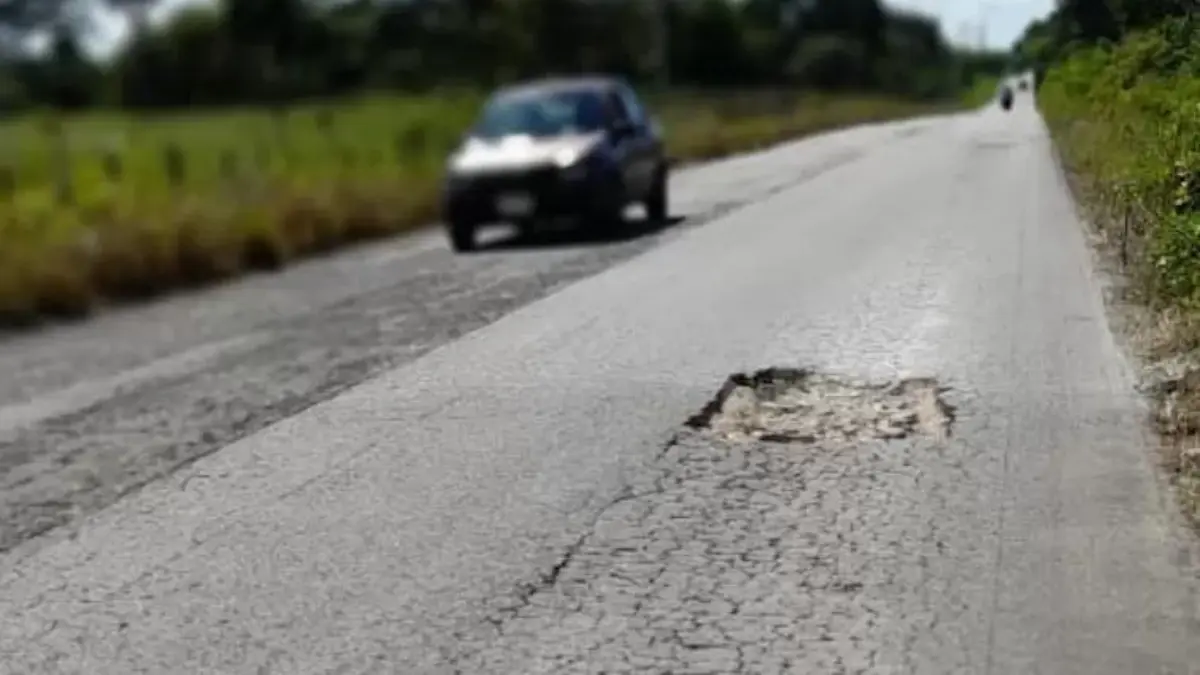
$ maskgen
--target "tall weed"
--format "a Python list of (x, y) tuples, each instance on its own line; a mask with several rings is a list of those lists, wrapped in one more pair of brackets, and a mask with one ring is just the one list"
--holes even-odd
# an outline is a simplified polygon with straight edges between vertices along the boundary
[(1096, 47), (1078, 53), (1048, 73), (1038, 97), (1042, 110), (1069, 163), (1083, 175), (1097, 200), (1121, 216), (1110, 222), (1134, 221), (1118, 235), (1132, 240), (1123, 243), (1139, 253), (1129, 262), (1152, 302), (1159, 306), (1200, 306), (1200, 52), (1193, 47), (1200, 42), (1200, 25), (1177, 19), (1149, 31), (1135, 34), (1118, 45)]

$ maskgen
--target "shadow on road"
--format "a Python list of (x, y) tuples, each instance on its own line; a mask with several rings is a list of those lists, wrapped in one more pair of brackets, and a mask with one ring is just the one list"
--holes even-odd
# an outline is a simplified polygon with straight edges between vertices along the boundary
[(546, 225), (529, 232), (520, 232), (507, 228), (496, 228), (503, 232), (487, 232), (487, 239), (481, 241), (476, 249), (478, 253), (527, 249), (580, 246), (600, 246), (620, 243), (658, 234), (684, 221), (686, 217), (677, 215), (662, 221), (652, 221), (643, 217), (627, 218), (625, 226), (619, 232), (609, 233), (596, 232), (572, 221), (551, 225)]

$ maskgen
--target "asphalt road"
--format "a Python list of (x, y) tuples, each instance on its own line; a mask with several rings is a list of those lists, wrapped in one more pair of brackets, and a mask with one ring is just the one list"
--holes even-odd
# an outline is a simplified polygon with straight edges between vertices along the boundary
[[(1195, 551), (1156, 475), (1133, 375), (1109, 331), (1090, 254), (1038, 117), (1023, 97), (1015, 109), (850, 130), (683, 172), (673, 182), (680, 225), (629, 241), (506, 247), (454, 258), (436, 236), (424, 236), (0, 344), (0, 673), (622, 673), (1193, 673), (1200, 658)], [(950, 389), (954, 435), (842, 446), (758, 442), (732, 444), (684, 427), (732, 372), (806, 365), (856, 378), (932, 377)]]

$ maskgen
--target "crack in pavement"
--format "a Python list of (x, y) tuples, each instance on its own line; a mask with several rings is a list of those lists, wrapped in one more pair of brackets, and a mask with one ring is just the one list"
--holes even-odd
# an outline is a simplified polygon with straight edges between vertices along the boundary
[[(958, 523), (971, 495), (963, 461), (929, 464), (927, 459), (979, 451), (948, 436), (840, 439), (826, 436), (815, 443), (772, 442), (751, 438), (731, 439), (696, 422), (702, 411), (668, 441), (650, 469), (601, 510), (591, 526), (533, 584), (521, 585), (510, 595), (497, 597), (488, 618), (492, 632), (460, 630), (442, 665), (455, 673), (866, 673), (891, 668), (904, 672), (968, 672), (980, 659), (954, 619), (972, 611), (975, 603), (959, 601), (946, 585), (956, 557), (983, 560), (988, 548), (948, 551), (942, 522)], [(714, 401), (752, 379), (780, 386), (784, 371), (769, 370), (752, 377), (731, 377)], [(704, 410), (717, 415), (720, 405), (710, 403)], [(864, 396), (879, 389), (863, 384)], [(936, 669), (925, 658), (937, 654)]]
[[(812, 446), (757, 443), (745, 447), (690, 430), (664, 457), (654, 473), (605, 509), (594, 526), (556, 562), (533, 593), (522, 593), (520, 602), (493, 620), (494, 634), (459, 634), (458, 649), (447, 666), (457, 672), (484, 673), (757, 673), (814, 672), (863, 673), (891, 666), (910, 673), (935, 642), (953, 635), (953, 615), (970, 609), (939, 600), (928, 570), (932, 553), (941, 554), (934, 515), (911, 512), (923, 504), (913, 493), (922, 471), (897, 459), (929, 449), (903, 440), (884, 447), (865, 445), (835, 453), (812, 452)], [(966, 652), (940, 672), (966, 672), (974, 662)], [(885, 567), (927, 570), (917, 577), (903, 578)], [(914, 499), (895, 500), (900, 488)]]

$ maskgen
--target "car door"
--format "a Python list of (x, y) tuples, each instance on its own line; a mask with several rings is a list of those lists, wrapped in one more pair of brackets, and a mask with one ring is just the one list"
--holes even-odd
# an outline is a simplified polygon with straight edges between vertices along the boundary
[(632, 117), (622, 97), (615, 88), (606, 93), (606, 102), (613, 120), (624, 124), (627, 132), (614, 139), (616, 154), (621, 165), (624, 184), (629, 198), (638, 200), (647, 193), (650, 186), (650, 178), (647, 174), (647, 147), (645, 143), (645, 133), (639, 127), (636, 120)]

